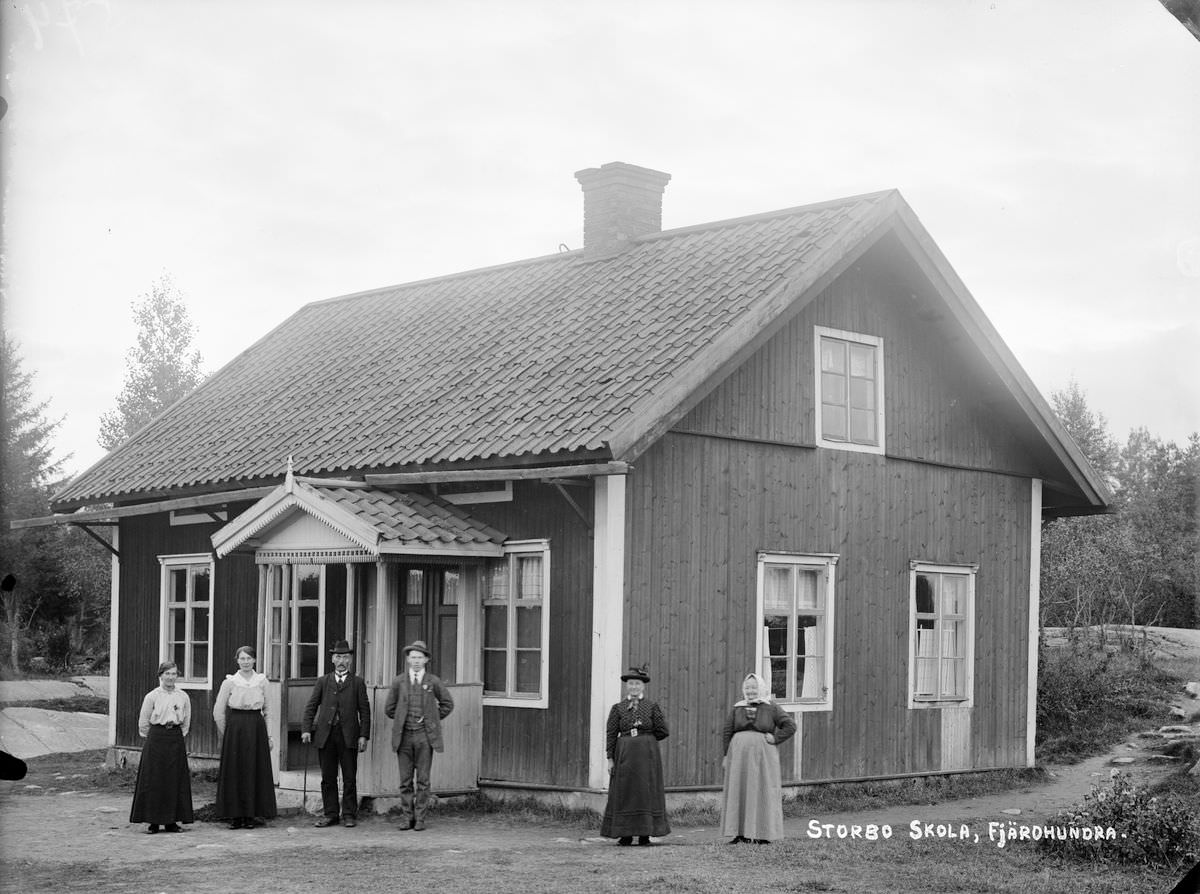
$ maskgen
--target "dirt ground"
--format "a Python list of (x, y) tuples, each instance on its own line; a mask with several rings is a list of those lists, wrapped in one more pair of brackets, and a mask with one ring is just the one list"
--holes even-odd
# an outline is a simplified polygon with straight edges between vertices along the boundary
[[(615, 849), (593, 829), (510, 820), (502, 814), (474, 816), (432, 814), (428, 832), (403, 831), (390, 816), (368, 816), (355, 828), (316, 829), (311, 816), (285, 815), (256, 830), (229, 831), (223, 823), (197, 821), (180, 834), (145, 835), (145, 826), (129, 824), (129, 781), (115, 780), (111, 790), (98, 790), (77, 780), (89, 775), (87, 766), (0, 784), (0, 849), (4, 864), (0, 891), (177, 892), (294, 892), (346, 888), (386, 891), (408, 889), (414, 877), (441, 878), (446, 891), (603, 891), (633, 888), (667, 891), (789, 890), (793, 891), (938, 890), (1149, 892), (1170, 889), (1159, 876), (1080, 879), (1072, 869), (1059, 881), (1016, 842), (1003, 851), (988, 842), (989, 823), (1036, 825), (1078, 802), (1117, 768), (1146, 783), (1178, 769), (1172, 763), (1155, 759), (1151, 738), (1134, 736), (1107, 754), (1067, 767), (1050, 767), (1047, 782), (1008, 792), (940, 803), (786, 819), (785, 839), (767, 848), (727, 847), (715, 827), (676, 828), (654, 848)], [(896, 838), (875, 844), (811, 837), (811, 820), (823, 825), (892, 825)], [(911, 840), (910, 822), (980, 835), (983, 840)], [(966, 865), (983, 872), (991, 868), (1002, 880), (1011, 866), (1015, 886), (975, 887), (960, 876)], [(1200, 654), (1200, 632), (1186, 632), (1170, 642)], [(762, 874), (789, 866), (807, 869), (791, 883)], [(194, 798), (197, 808), (211, 800), (211, 784), (200, 784)], [(943, 881), (929, 878), (931, 852), (947, 875)], [(921, 870), (909, 887), (901, 882), (909, 862)], [(960, 864), (964, 848), (972, 848), (973, 862)]]

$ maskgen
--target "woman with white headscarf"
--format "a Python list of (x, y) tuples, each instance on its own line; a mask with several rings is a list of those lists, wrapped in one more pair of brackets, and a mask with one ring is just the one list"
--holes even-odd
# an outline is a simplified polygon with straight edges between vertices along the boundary
[(736, 702), (726, 719), (723, 732), (724, 758), (724, 781), (722, 807), (722, 833), (732, 837), (731, 844), (747, 842), (764, 844), (783, 836), (781, 772), (777, 746), (795, 734), (797, 727), (791, 715), (772, 702), (768, 686), (758, 674), (750, 673), (744, 680), (742, 686), (743, 699)]

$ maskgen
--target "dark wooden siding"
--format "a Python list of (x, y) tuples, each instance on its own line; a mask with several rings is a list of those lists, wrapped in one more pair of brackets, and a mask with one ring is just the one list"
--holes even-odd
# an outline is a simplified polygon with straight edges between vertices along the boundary
[(549, 539), (551, 551), (551, 591), (549, 662), (549, 708), (483, 707), (483, 747), (481, 777), (486, 779), (580, 787), (587, 785), (592, 609), (592, 489), (572, 486), (566, 489), (587, 518), (587, 524), (552, 485), (516, 481), (512, 503), (485, 503), (465, 507), (472, 515), (505, 532), (510, 539)]
[[(630, 662), (649, 661), (654, 669), (653, 694), (666, 708), (674, 731), (664, 751), (669, 785), (720, 783), (720, 726), (755, 655), (756, 553), (763, 549), (837, 554), (834, 712), (804, 714), (801, 777), (812, 780), (934, 771), (941, 765), (941, 711), (907, 709), (909, 561), (978, 563), (971, 760), (976, 767), (1013, 766), (1025, 761), (1030, 482), (1037, 467), (1018, 432), (992, 410), (1002, 396), (984, 374), (960, 328), (925, 307), (869, 253), (752, 355), (635, 463), (629, 491), (625, 638)], [(814, 325), (878, 336), (884, 341), (886, 456), (815, 448)]]
[(640, 459), (630, 479), (628, 578), (629, 606), (624, 623), (629, 662), (651, 662), (653, 696), (663, 704), (673, 731), (664, 750), (668, 785), (718, 784), (720, 780), (720, 730), (726, 711), (738, 696), (741, 678), (753, 668), (756, 641), (756, 558), (758, 550), (836, 553), (833, 712), (804, 715), (802, 779), (873, 776), (938, 770), (940, 766), (940, 711), (907, 709), (909, 562), (977, 563), (972, 763), (980, 768), (1023, 764), (1026, 683), (1029, 514), (1029, 484), (1023, 479), (898, 462), (867, 454), (773, 446), (671, 433)]
[[(159, 660), (160, 638), (160, 556), (211, 553), (210, 537), (220, 523), (170, 526), (167, 513), (123, 518), (120, 523), (120, 589), (116, 695), (116, 745), (141, 746), (137, 728), (139, 710), (144, 695), (157, 685), (156, 667)], [(186, 689), (191, 700), (193, 719), (188, 749), (196, 755), (218, 755), (212, 707), (219, 681), (236, 668), (232, 655), (238, 646), (256, 641), (257, 571), (250, 556), (233, 556), (216, 563), (213, 585), (213, 678), (208, 689)], [(249, 504), (231, 507), (230, 519)]]

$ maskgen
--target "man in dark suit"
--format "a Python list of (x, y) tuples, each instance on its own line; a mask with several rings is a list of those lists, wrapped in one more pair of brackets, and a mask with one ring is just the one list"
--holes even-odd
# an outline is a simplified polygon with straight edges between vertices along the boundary
[(423, 641), (418, 640), (404, 648), (407, 669), (393, 679), (385, 707), (386, 717), (393, 719), (392, 746), (397, 753), (401, 786), (401, 809), (408, 821), (407, 828), (417, 831), (426, 830), (425, 818), (430, 796), (430, 773), (434, 751), (444, 751), (441, 722), (454, 708), (453, 700), (444, 683), (436, 676), (424, 670), (432, 654)]
[(314, 824), (322, 828), (337, 825), (339, 821), (338, 774), (340, 767), (343, 785), (340, 820), (347, 827), (355, 827), (358, 808), (356, 781), (358, 754), (365, 750), (371, 729), (370, 707), (364, 681), (349, 671), (353, 652), (346, 640), (340, 640), (330, 650), (334, 671), (318, 679), (306, 706), (302, 724), (302, 743), (312, 741), (315, 721), (315, 736), (322, 776), (323, 817)]

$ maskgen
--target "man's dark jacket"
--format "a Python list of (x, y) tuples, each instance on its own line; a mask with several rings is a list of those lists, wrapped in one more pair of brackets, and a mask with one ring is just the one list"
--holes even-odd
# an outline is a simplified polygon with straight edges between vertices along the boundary
[(371, 719), (370, 706), (364, 681), (354, 673), (348, 674), (339, 693), (335, 673), (331, 672), (317, 680), (305, 709), (302, 724), (302, 732), (314, 733), (314, 717), (315, 721), (315, 732), (313, 739), (318, 748), (325, 747), (334, 717), (338, 717), (344, 742), (347, 746), (356, 747), (358, 738), (370, 739)]

